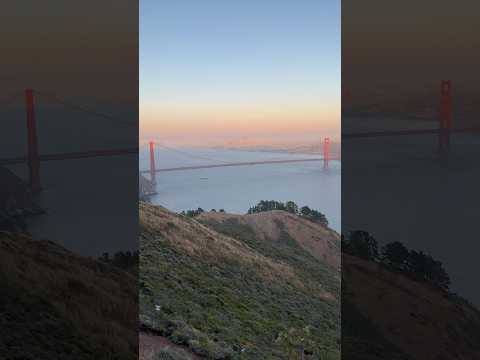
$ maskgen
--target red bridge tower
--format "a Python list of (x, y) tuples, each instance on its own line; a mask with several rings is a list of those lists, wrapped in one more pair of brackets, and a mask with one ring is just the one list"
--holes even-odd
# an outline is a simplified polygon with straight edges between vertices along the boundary
[(156, 175), (155, 160), (155, 156), (154, 152), (155, 148), (155, 144), (152, 140), (149, 144), (150, 152), (150, 178), (153, 185), (156, 185)]
[(440, 153), (444, 153), (448, 152), (450, 144), (450, 131), (452, 127), (452, 88), (450, 80), (442, 80), (441, 85), (440, 113), (439, 124), (440, 131), (439, 134), (439, 149)]
[(324, 167), (325, 169), (328, 168), (329, 158), (330, 160), (329, 151), (330, 140), (327, 136), (325, 139), (324, 137), (323, 148), (323, 153)]
[(32, 89), (25, 89), (26, 112), (27, 132), (27, 141), (28, 161), (30, 180), (30, 188), (33, 193), (37, 193), (41, 190), (40, 175), (40, 162), (38, 148), (38, 144), (36, 126), (34, 107), (34, 93)]

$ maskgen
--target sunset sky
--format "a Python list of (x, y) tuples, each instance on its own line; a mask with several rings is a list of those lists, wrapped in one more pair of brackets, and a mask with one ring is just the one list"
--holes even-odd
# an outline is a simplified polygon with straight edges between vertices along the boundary
[(142, 0), (140, 4), (140, 115), (141, 139), (153, 138), (167, 141), (196, 143), (238, 138), (263, 139), (310, 139), (326, 135), (338, 137), (340, 128), (340, 0), (252, 0), (236, 1), (214, 0), (188, 0), (170, 1)]

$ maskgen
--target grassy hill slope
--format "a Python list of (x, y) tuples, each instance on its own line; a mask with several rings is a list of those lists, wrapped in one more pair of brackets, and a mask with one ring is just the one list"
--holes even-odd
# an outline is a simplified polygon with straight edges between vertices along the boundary
[(336, 271), (340, 271), (340, 247), (339, 236), (334, 230), (284, 211), (275, 210), (245, 215), (237, 215), (218, 212), (204, 212), (195, 219), (219, 232), (242, 240), (271, 253), (283, 245), (282, 240), (293, 239), (292, 245), (298, 246), (323, 263)]
[[(295, 222), (288, 213), (276, 212), (270, 222), (273, 228), (259, 237), (255, 227), (237, 220), (226, 221), (204, 217), (197, 220), (174, 214), (162, 208), (140, 203), (141, 248), (140, 253), (140, 318), (143, 325), (156, 331), (176, 343), (186, 346), (201, 357), (216, 359), (299, 359), (299, 346), (303, 343), (308, 359), (339, 359), (339, 293), (340, 277), (336, 257), (340, 258), (340, 241), (338, 235), (306, 220), (301, 228), (306, 232), (302, 243), (298, 242), (288, 224)], [(318, 256), (313, 255), (304, 247), (322, 242), (326, 244), (318, 244)], [(255, 214), (248, 217), (254, 219), (265, 214)], [(328, 254), (326, 262), (322, 254)]]
[(480, 359), (480, 312), (461, 299), (426, 283), (415, 281), (399, 273), (395, 273), (378, 264), (347, 255), (342, 256), (342, 316), (345, 320), (342, 325), (343, 345), (342, 351), (346, 359), (377, 360), (383, 359), (402, 360), (431, 360)]
[(136, 278), (130, 274), (103, 263), (75, 255), (52, 242), (46, 241), (34, 241), (28, 236), (18, 233), (0, 232), (0, 358), (5, 359), (41, 360), (60, 359), (101, 359), (132, 360), (137, 358), (137, 301)]

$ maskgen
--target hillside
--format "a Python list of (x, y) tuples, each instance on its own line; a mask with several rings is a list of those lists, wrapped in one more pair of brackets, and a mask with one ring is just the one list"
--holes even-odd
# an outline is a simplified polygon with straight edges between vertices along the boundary
[(342, 324), (342, 350), (345, 358), (360, 360), (378, 360), (382, 359), (403, 360), (441, 360), (480, 359), (480, 312), (459, 298), (424, 283), (415, 281), (401, 274), (391, 272), (378, 264), (347, 255), (342, 256), (342, 316), (344, 320)]
[(137, 358), (137, 303), (136, 280), (134, 276), (111, 266), (91, 259), (80, 257), (49, 241), (35, 241), (28, 236), (18, 233), (0, 232), (0, 339), (0, 358), (5, 359), (39, 360), (62, 359), (101, 359), (132, 360)]
[(26, 229), (25, 218), (29, 216), (43, 213), (43, 210), (39, 206), (34, 203), (28, 186), (10, 170), (4, 167), (0, 166), (0, 231), (4, 230), (11, 231), (22, 231)]
[[(160, 207), (140, 203), (140, 318), (142, 325), (205, 358), (220, 359), (299, 359), (299, 348), (303, 345), (307, 359), (339, 359), (339, 280), (340, 239), (337, 234), (319, 225), (284, 212), (274, 212), (241, 216), (222, 214), (206, 214), (194, 219), (174, 214)], [(295, 233), (302, 235), (297, 240)]]
[(212, 228), (219, 232), (248, 241), (254, 239), (258, 240), (258, 244), (265, 245), (265, 244), (274, 245), (279, 243), (284, 236), (294, 239), (298, 245), (314, 257), (338, 271), (340, 270), (339, 241), (339, 237), (337, 233), (331, 229), (301, 218), (285, 211), (270, 211), (244, 215), (237, 215), (218, 212), (207, 212), (203, 213), (196, 218), (199, 222)]

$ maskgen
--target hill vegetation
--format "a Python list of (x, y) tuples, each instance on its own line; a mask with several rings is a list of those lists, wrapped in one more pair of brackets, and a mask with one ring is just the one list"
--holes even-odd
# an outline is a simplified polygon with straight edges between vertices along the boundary
[[(342, 313), (342, 357), (357, 360), (420, 360), (475, 359), (480, 357), (480, 312), (467, 302), (449, 291), (449, 278), (441, 262), (422, 252), (409, 249), (397, 241), (380, 247), (373, 235), (363, 231), (352, 232), (340, 242), (340, 236), (320, 222), (302, 216), (300, 211), (277, 210), (277, 202), (264, 202), (256, 205), (245, 215), (228, 214), (223, 211), (196, 211), (174, 214), (163, 208), (140, 203), (141, 244), (140, 257), (140, 319), (142, 325), (168, 344), (157, 353), (157, 358), (174, 360), (202, 358), (211, 359), (340, 359), (340, 305)], [(340, 256), (342, 260), (342, 271), (340, 275)], [(340, 302), (340, 276), (342, 281)]]
[[(303, 218), (309, 220), (316, 222), (326, 227), (328, 226), (328, 221), (325, 215), (318, 211), (305, 206), (299, 207), (294, 201), (288, 201), (285, 203), (273, 200), (261, 200), (258, 204), (248, 209), (247, 214), (252, 214), (279, 210), (280, 211), (285, 211)], [(180, 212), (183, 216), (194, 217), (206, 212), (205, 210), (199, 207), (200, 208)], [(219, 209), (218, 212), (225, 213), (225, 209)], [(217, 212), (217, 209), (211, 209), (210, 212)]]
[(449, 277), (441, 263), (425, 253), (407, 249), (403, 244), (397, 242), (389, 243), (380, 249), (374, 237), (366, 231), (354, 231), (342, 240), (342, 355), (346, 358), (357, 360), (378, 360), (382, 359), (405, 360), (423, 360), (472, 359), (480, 358), (480, 312), (466, 301), (458, 296), (449, 292)]
[(5, 359), (40, 360), (61, 359), (101, 359), (132, 360), (137, 358), (137, 288), (136, 277), (111, 265), (73, 254), (53, 242), (33, 240), (29, 235), (4, 231), (0, 233), (0, 339), (0, 358)]
[(258, 204), (248, 210), (248, 214), (252, 214), (261, 212), (277, 210), (282, 210), (299, 216), (306, 219), (320, 223), (324, 226), (328, 226), (328, 221), (325, 215), (318, 211), (313, 209), (311, 209), (307, 206), (299, 207), (296, 203), (292, 201), (288, 201), (285, 203), (272, 200), (261, 200)]
[(107, 252), (103, 253), (101, 257), (98, 260), (104, 263), (106, 263), (131, 272), (136, 273), (138, 272), (139, 252), (137, 251), (118, 251), (112, 256)]
[[(140, 203), (140, 319), (143, 326), (194, 352), (197, 356), (214, 359), (340, 359), (339, 305), (340, 277), (339, 271), (340, 241), (339, 235), (321, 225), (284, 211), (276, 211), (233, 216), (222, 212), (203, 212), (193, 218), (172, 213), (160, 207)], [(303, 229), (302, 240), (294, 237), (294, 228)], [(268, 224), (268, 231), (261, 232), (262, 224)]]
[(394, 242), (386, 244), (379, 252), (377, 240), (367, 232), (363, 231), (352, 231), (347, 239), (342, 237), (342, 251), (346, 253), (359, 257), (365, 260), (376, 262), (395, 272), (401, 273), (415, 280), (426, 282), (448, 292), (450, 284), (450, 279), (441, 262), (428, 255), (421, 251), (410, 250), (404, 246), (401, 242)]
[(354, 360), (456, 360), (480, 358), (480, 315), (479, 311), (461, 299), (425, 282), (416, 281), (400, 273), (394, 272), (379, 263), (365, 260), (359, 257), (342, 254), (342, 357)]

